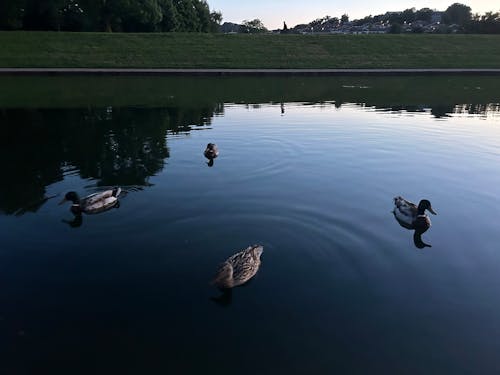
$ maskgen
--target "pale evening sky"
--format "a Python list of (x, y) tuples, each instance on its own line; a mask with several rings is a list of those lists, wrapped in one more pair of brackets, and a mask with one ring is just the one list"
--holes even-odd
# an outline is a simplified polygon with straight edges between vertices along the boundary
[(268, 29), (281, 28), (284, 20), (290, 28), (301, 23), (306, 23), (326, 15), (339, 17), (346, 12), (351, 19), (360, 18), (369, 15), (383, 14), (387, 11), (396, 11), (414, 7), (418, 9), (425, 7), (438, 10), (444, 10), (450, 5), (455, 2), (463, 3), (471, 7), (473, 13), (484, 13), (488, 11), (500, 12), (500, 3), (496, 0), (471, 0), (467, 1), (447, 0), (421, 0), (417, 1), (397, 0), (373, 0), (369, 2), (358, 0), (262, 0), (243, 1), (227, 0), (208, 0), (210, 9), (221, 11), (223, 15), (223, 22), (229, 22), (240, 23), (244, 20), (260, 19)]

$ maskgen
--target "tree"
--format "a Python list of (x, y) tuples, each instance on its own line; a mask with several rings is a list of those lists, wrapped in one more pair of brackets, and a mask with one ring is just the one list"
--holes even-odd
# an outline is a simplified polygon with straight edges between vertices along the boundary
[(23, 25), (23, 20), (25, 5), (25, 0), (4, 0), (0, 2), (0, 30), (10, 30), (21, 29)]
[(402, 28), (401, 24), (397, 23), (392, 23), (389, 30), (389, 33), (394, 34), (400, 34), (402, 32)]
[(215, 32), (219, 32), (220, 26), (222, 22), (223, 16), (222, 18), (222, 13), (219, 11), (214, 11), (210, 13), (210, 32), (214, 33)]
[(82, 31), (84, 26), (85, 20), (85, 16), (83, 10), (77, 2), (77, 0), (70, 0), (66, 2), (60, 11), (61, 13), (61, 29), (67, 31)]
[(143, 32), (157, 31), (157, 26), (161, 21), (163, 16), (162, 14), (162, 10), (157, 0), (137, 0), (133, 1), (129, 1), (122, 17), (122, 31)]
[(193, 3), (193, 0), (175, 0), (174, 4), (177, 10), (179, 17), (179, 26), (178, 31), (187, 32), (198, 31), (199, 27), (199, 21), (197, 11)]
[(458, 3), (454, 3), (448, 7), (444, 13), (444, 22), (448, 24), (456, 24), (461, 26), (465, 26), (469, 22), (471, 21), (472, 17), (471, 8), (466, 5)]
[(423, 8), (419, 10), (418, 10), (415, 15), (415, 19), (427, 22), (430, 22), (432, 18), (432, 16), (434, 12), (429, 8)]
[(209, 7), (205, 0), (201, 0), (203, 1), (194, 1), (194, 7), (196, 11), (198, 19), (198, 25), (197, 29), (191, 31), (204, 32), (209, 32), (210, 30), (210, 23), (211, 21), (210, 16), (210, 12)]
[(373, 17), (370, 15), (360, 19), (354, 21), (354, 22), (356, 26), (360, 26), (366, 24), (374, 22)]
[(411, 8), (404, 10), (401, 14), (401, 20), (404, 24), (404, 22), (409, 23), (413, 22), (415, 19), (415, 8)]
[(175, 6), (172, 0), (160, 0), (159, 4), (162, 12), (162, 19), (159, 25), (159, 30), (163, 32), (168, 32), (177, 31), (180, 24), (179, 19), (179, 15)]
[(467, 32), (489, 34), (500, 34), (500, 13), (487, 12), (482, 17), (478, 14), (475, 15), (472, 20), (468, 25), (466, 29)]
[(341, 23), (343, 24), (349, 22), (349, 16), (347, 14), (343, 14), (341, 17)]
[(262, 33), (267, 31), (267, 29), (264, 25), (260, 19), (249, 20), (244, 20), (240, 28), (240, 32), (245, 33)]
[(29, 30), (60, 30), (61, 22), (61, 15), (60, 10), (64, 5), (64, 0), (26, 0), (23, 21), (23, 28)]

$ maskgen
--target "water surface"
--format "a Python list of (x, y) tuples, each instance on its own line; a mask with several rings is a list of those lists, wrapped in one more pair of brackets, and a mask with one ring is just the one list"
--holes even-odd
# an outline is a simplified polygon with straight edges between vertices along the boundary
[[(500, 132), (498, 77), (328, 78), (231, 79), (185, 78), (1, 78), (0, 111), (2, 181), (0, 185), (0, 370), (10, 374), (53, 373), (335, 373), (498, 373), (500, 286), (498, 244)], [(208, 284), (219, 262), (254, 242), (265, 245), (261, 270), (249, 284), (234, 290), (230, 299), (213, 300), (221, 294)], [(429, 199), (438, 213), (423, 240), (433, 247), (415, 248), (412, 233), (398, 225), (391, 212), (393, 196), (402, 195), (411, 200)], [(71, 189), (83, 196), (117, 184), (126, 191), (118, 208), (98, 215), (84, 216), (80, 226), (67, 225), (73, 218), (68, 207), (56, 204)], [(202, 154), (208, 141), (217, 143), (221, 154), (209, 168)]]

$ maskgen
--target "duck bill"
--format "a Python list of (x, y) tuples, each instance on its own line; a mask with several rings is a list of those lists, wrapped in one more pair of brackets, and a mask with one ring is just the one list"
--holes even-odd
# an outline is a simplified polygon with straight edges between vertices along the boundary
[(67, 200), (65, 197), (57, 204), (60, 205), (64, 204)]
[(429, 207), (428, 210), (430, 212), (434, 215), (437, 215), (437, 212), (432, 209), (432, 207)]

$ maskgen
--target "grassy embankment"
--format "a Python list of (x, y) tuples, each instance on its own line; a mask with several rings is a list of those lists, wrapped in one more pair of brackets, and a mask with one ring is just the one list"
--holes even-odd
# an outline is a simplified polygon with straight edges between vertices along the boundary
[(500, 68), (500, 35), (306, 35), (239, 35), (180, 33), (153, 34), (67, 33), (45, 32), (0, 32), (0, 67), (57, 67), (132, 68), (346, 68)]

